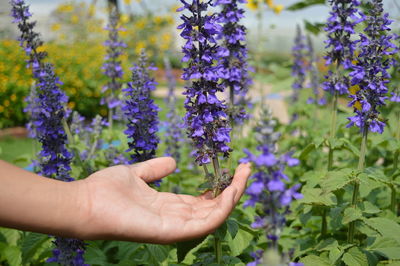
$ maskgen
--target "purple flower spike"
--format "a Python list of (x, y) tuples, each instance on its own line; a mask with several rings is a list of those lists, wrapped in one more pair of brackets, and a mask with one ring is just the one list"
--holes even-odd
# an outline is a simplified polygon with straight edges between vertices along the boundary
[(214, 3), (222, 8), (222, 10), (219, 14), (218, 18), (218, 22), (222, 24), (223, 28), (218, 37), (223, 42), (222, 47), (218, 51), (222, 61), (222, 86), (230, 89), (230, 97), (229, 118), (236, 124), (242, 124), (244, 120), (248, 118), (245, 110), (246, 104), (246, 94), (249, 88), (252, 84), (252, 81), (249, 75), (249, 67), (247, 63), (247, 48), (245, 43), (246, 39), (246, 28), (240, 24), (240, 20), (244, 17), (244, 9), (240, 8), (239, 5), (247, 2), (243, 0), (218, 0)]
[(184, 5), (179, 11), (187, 10), (190, 15), (182, 15), (181, 18), (184, 22), (177, 28), (182, 30), (181, 35), (186, 42), (183, 48), (184, 57), (181, 61), (188, 62), (188, 67), (184, 68), (184, 72), (182, 78), (191, 82), (184, 93), (186, 95), (185, 106), (187, 112), (184, 118), (188, 136), (192, 139), (196, 149), (195, 157), (196, 161), (199, 165), (207, 164), (221, 153), (227, 158), (231, 149), (226, 144), (230, 142), (229, 130), (226, 111), (227, 108), (225, 104), (216, 97), (217, 92), (223, 92), (223, 87), (218, 83), (219, 79), (223, 77), (225, 69), (220, 63), (221, 57), (226, 52), (217, 43), (217, 36), (221, 34), (222, 28), (218, 23), (218, 19), (216, 15), (209, 15), (205, 14), (212, 1), (205, 2), (197, 0), (192, 0), (191, 3), (181, 0)]
[(149, 70), (154, 69), (148, 65), (146, 55), (144, 51), (142, 51), (139, 61), (139, 63), (132, 68), (132, 82), (128, 83), (128, 87), (123, 90), (126, 97), (125, 104), (122, 109), (128, 121), (127, 128), (124, 132), (130, 140), (127, 152), (133, 151), (134, 152), (131, 156), (131, 163), (146, 161), (154, 157), (160, 139), (157, 136), (159, 120), (158, 119), (158, 114), (159, 108), (151, 98), (151, 91), (155, 90), (156, 83), (152, 77), (150, 79)]
[(299, 99), (299, 91), (304, 88), (304, 86), (306, 75), (306, 69), (307, 71), (305, 56), (306, 56), (305, 52), (306, 52), (305, 38), (302, 33), (299, 25), (297, 25), (297, 32), (295, 40), (295, 44), (292, 49), (293, 59), (294, 57), (294, 63), (292, 67), (292, 75), (295, 79), (292, 85), (293, 90), (292, 101), (295, 102)]
[(114, 115), (119, 107), (120, 109), (121, 102), (118, 97), (121, 86), (120, 79), (122, 79), (124, 73), (119, 58), (123, 53), (123, 49), (126, 48), (126, 44), (119, 40), (119, 31), (123, 30), (122, 28), (118, 28), (119, 19), (118, 14), (114, 9), (110, 16), (109, 23), (105, 29), (109, 31), (109, 39), (105, 41), (104, 46), (108, 47), (107, 48), (107, 53), (105, 57), (105, 61), (102, 67), (103, 72), (109, 79), (109, 81), (104, 87), (102, 91), (108, 95), (102, 99), (102, 103), (107, 104), (110, 114), (109, 118), (109, 122), (112, 122), (113, 119), (118, 118)]
[[(272, 115), (270, 110), (263, 110), (261, 116), (261, 120), (255, 129), (256, 135), (255, 137), (259, 144), (257, 148), (261, 153), (260, 155), (253, 154), (247, 150), (245, 150), (247, 157), (241, 160), (244, 162), (253, 162), (255, 166), (254, 173), (251, 177), (253, 181), (250, 186), (246, 189), (246, 194), (251, 197), (244, 203), (244, 207), (253, 207), (258, 203), (262, 204), (264, 215), (257, 217), (251, 227), (264, 229), (271, 248), (275, 248), (281, 231), (286, 221), (285, 216), (289, 211), (290, 203), (295, 199), (300, 199), (303, 195), (297, 192), (300, 187), (300, 183), (290, 188), (287, 187), (288, 178), (284, 173), (286, 166), (294, 166), (299, 163), (298, 159), (293, 158), (290, 153), (278, 156), (277, 151), (277, 142), (281, 135), (275, 131), (276, 121), (272, 119)], [(253, 258), (257, 259), (249, 265), (257, 265), (262, 264), (262, 254)]]
[(350, 74), (351, 78), (351, 83), (355, 88), (350, 95), (351, 100), (348, 106), (353, 106), (355, 115), (348, 118), (350, 122), (347, 127), (355, 126), (359, 127), (361, 131), (367, 130), (374, 132), (382, 133), (386, 124), (378, 119), (380, 112), (377, 110), (379, 106), (384, 106), (387, 98), (388, 90), (387, 85), (390, 81), (391, 77), (387, 70), (392, 66), (393, 62), (392, 55), (398, 51), (396, 46), (391, 42), (395, 39), (395, 35), (389, 33), (392, 21), (388, 19), (388, 14), (384, 12), (382, 0), (372, 0), (367, 15), (362, 15), (367, 25), (363, 32), (366, 34), (360, 34), (360, 39), (359, 46), (360, 52), (357, 58), (357, 63), (354, 65), (353, 70)]
[[(363, 20), (357, 17), (359, 11), (357, 9), (360, 4), (360, 0), (329, 0), (332, 8), (325, 30), (329, 38), (325, 41), (327, 49), (330, 49), (325, 57), (327, 66), (335, 64), (336, 68), (345, 70), (352, 67), (352, 61), (354, 57), (354, 52), (356, 48), (357, 41), (352, 39), (354, 34), (355, 34), (354, 27)], [(323, 89), (333, 94), (335, 93), (342, 94), (347, 94), (350, 83), (349, 79), (347, 76), (329, 71), (326, 77), (327, 81), (323, 83)]]

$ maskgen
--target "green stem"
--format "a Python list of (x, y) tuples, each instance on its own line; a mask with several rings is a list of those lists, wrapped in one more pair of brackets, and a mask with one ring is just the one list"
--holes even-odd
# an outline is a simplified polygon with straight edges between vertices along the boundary
[[(339, 93), (335, 92), (332, 105), (332, 113), (330, 129), (330, 136), (329, 141), (330, 141), (329, 145), (328, 160), (328, 171), (331, 171), (333, 167), (333, 156), (334, 150), (331, 145), (331, 141), (336, 137), (336, 133), (337, 113), (338, 98), (338, 94)], [(327, 233), (327, 212), (328, 212), (327, 208), (324, 208), (322, 216), (321, 232), (321, 236), (324, 237)]]
[[(215, 198), (216, 197), (220, 194), (220, 184), (222, 176), (218, 158), (217, 155), (212, 159), (212, 162), (214, 170), (213, 194)], [(221, 264), (222, 256), (222, 243), (220, 238), (215, 234), (214, 235), (215, 252), (217, 264)]]
[[(397, 211), (397, 201), (396, 197), (397, 195), (396, 186), (394, 185), (392, 185), (391, 190), (391, 201), (390, 208), (396, 215)], [(393, 162), (393, 166), (392, 181), (394, 181), (396, 170), (397, 172), (398, 167), (398, 163), (399, 159), (400, 151), (399, 149), (397, 149), (394, 154)], [(400, 142), (400, 112), (398, 112), (397, 115), (397, 127), (395, 135), (395, 137), (398, 143)]]
[[(364, 127), (363, 131), (362, 140), (359, 159), (358, 166), (357, 170), (360, 172), (363, 172), (365, 168), (365, 162), (367, 143), (368, 131), (368, 127)], [(354, 184), (353, 194), (351, 203), (353, 208), (356, 208), (357, 203), (358, 199), (359, 189), (359, 183), (356, 181)], [(348, 243), (353, 243), (354, 239), (355, 229), (355, 221), (354, 221), (349, 224), (348, 238)]]
[(110, 108), (108, 114), (109, 130), (112, 131), (113, 125), (113, 109)]
[(62, 124), (64, 129), (67, 136), (68, 141), (72, 147), (73, 145), (72, 150), (74, 154), (74, 157), (82, 167), (83, 173), (85, 176), (86, 177), (90, 175), (90, 171), (85, 167), (85, 165), (82, 160), (79, 152), (74, 146), (75, 142), (73, 136), (67, 123), (64, 117), (62, 120)]

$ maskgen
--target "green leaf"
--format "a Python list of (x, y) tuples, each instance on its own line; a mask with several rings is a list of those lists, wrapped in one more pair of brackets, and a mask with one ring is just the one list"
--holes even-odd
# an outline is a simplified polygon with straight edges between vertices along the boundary
[(357, 247), (353, 247), (350, 249), (343, 255), (342, 259), (345, 264), (349, 266), (355, 266), (368, 265), (368, 261), (367, 257), (365, 253), (363, 253), (361, 249)]
[(326, 176), (327, 172), (326, 170), (322, 170), (318, 171), (310, 171), (305, 173), (300, 179), (300, 181), (305, 182), (306, 182), (305, 187), (313, 188), (318, 185), (319, 185), (322, 179), (322, 178)]
[(241, 255), (246, 248), (250, 245), (250, 243), (254, 238), (254, 236), (250, 233), (244, 230), (240, 229), (239, 229), (235, 237), (236, 238), (231, 239), (230, 234), (227, 238), (227, 243), (230, 248), (231, 252), (231, 254), (230, 255), (235, 257)]
[(351, 152), (357, 157), (359, 157), (360, 153), (359, 149), (354, 145), (353, 144), (352, 142), (345, 138), (340, 138), (340, 139), (343, 143), (345, 148)]
[(18, 230), (5, 228), (0, 228), (0, 232), (4, 237), (9, 245), (14, 245), (16, 246), (18, 241), (20, 238), (20, 234), (21, 234)]
[(324, 192), (332, 192), (341, 189), (352, 181), (351, 177), (352, 171), (351, 169), (345, 168), (347, 169), (343, 169), (336, 171), (331, 171), (327, 173), (325, 178), (324, 178), (320, 184)]
[(228, 219), (226, 222), (228, 229), (228, 231), (233, 239), (234, 239), (239, 229), (239, 226), (236, 220), (232, 219)]
[(343, 221), (342, 219), (343, 224), (347, 224), (351, 222), (363, 218), (362, 213), (360, 209), (352, 207), (349, 207), (344, 210)]
[(369, 177), (365, 174), (360, 174), (359, 178), (360, 184), (360, 196), (363, 198), (368, 196), (371, 191), (382, 186), (381, 182), (376, 181), (376, 180)]
[(214, 236), (222, 240), (224, 239), (226, 235), (228, 230), (227, 223), (225, 222), (214, 232)]
[(319, 251), (328, 251), (339, 246), (337, 240), (332, 238), (328, 238), (320, 242), (315, 248)]
[(107, 258), (105, 254), (102, 249), (99, 248), (101, 247), (96, 246), (94, 241), (93, 241), (87, 246), (86, 251), (84, 256), (85, 260), (85, 264), (86, 263), (90, 265), (107, 265)]
[(22, 260), (23, 264), (24, 264), (30, 261), (33, 261), (33, 256), (34, 258), (35, 254), (40, 248), (49, 238), (47, 235), (36, 233), (31, 233), (29, 232), (23, 237), (21, 246), (22, 256)]
[(368, 201), (364, 201), (362, 204), (362, 209), (363, 213), (372, 214), (376, 214), (382, 211), (380, 210), (382, 209), (380, 209), (376, 206)]
[(387, 218), (378, 217), (374, 217), (376, 218), (363, 219), (364, 223), (370, 227), (377, 231), (384, 237), (393, 238), (398, 242), (400, 243), (400, 225), (396, 222)]
[(196, 239), (177, 243), (177, 253), (178, 261), (179, 263), (183, 261), (188, 253), (199, 245), (204, 241), (206, 237), (202, 237)]
[(368, 250), (374, 251), (384, 256), (389, 259), (400, 259), (400, 243), (394, 239), (393, 238), (383, 237), (378, 237), (373, 244), (369, 247), (368, 246)]
[(169, 253), (168, 248), (168, 246), (157, 245), (153, 244), (146, 244), (145, 246), (151, 255), (151, 259), (154, 264), (155, 265), (159, 265), (164, 261), (167, 259)]
[(302, 151), (298, 157), (300, 161), (306, 160), (308, 155), (313, 151), (315, 150), (316, 146), (314, 143), (311, 143), (307, 145)]
[(322, 189), (318, 188), (304, 188), (303, 190), (302, 188), (302, 193), (304, 196), (304, 198), (297, 201), (300, 203), (315, 205), (332, 206), (336, 205), (337, 201), (336, 196), (332, 193), (323, 193)]
[(19, 247), (15, 246), (7, 246), (2, 249), (2, 255), (6, 260), (8, 262), (9, 266), (20, 266), (22, 262), (22, 256)]
[(305, 266), (317, 266), (315, 265), (322, 266), (330, 266), (331, 264), (329, 261), (324, 258), (319, 257), (315, 255), (309, 255), (300, 259), (300, 262), (304, 263)]
[(309, 32), (315, 35), (318, 35), (323, 29), (325, 25), (324, 23), (312, 23), (306, 20), (304, 20), (305, 29)]
[(287, 10), (292, 11), (300, 10), (314, 5), (321, 5), (325, 4), (325, 0), (305, 0), (298, 2), (286, 8)]
[(335, 264), (339, 258), (343, 255), (344, 251), (338, 248), (339, 247), (336, 247), (332, 248), (329, 252), (329, 259), (331, 263), (331, 264)]

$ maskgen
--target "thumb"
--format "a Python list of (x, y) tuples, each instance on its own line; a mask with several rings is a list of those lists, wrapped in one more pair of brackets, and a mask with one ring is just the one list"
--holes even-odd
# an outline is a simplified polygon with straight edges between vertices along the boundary
[(146, 182), (153, 182), (162, 178), (174, 172), (176, 168), (176, 163), (174, 159), (170, 157), (161, 157), (134, 164), (129, 166), (130, 170), (137, 176), (144, 180)]

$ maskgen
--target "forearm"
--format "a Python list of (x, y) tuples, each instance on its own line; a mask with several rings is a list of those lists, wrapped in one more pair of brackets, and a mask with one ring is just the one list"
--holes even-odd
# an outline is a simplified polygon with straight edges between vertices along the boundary
[(77, 233), (79, 214), (81, 213), (79, 199), (78, 200), (79, 188), (74, 182), (68, 183), (48, 178), (42, 177), (19, 168), (0, 160), (0, 226), (61, 236), (75, 237)]

